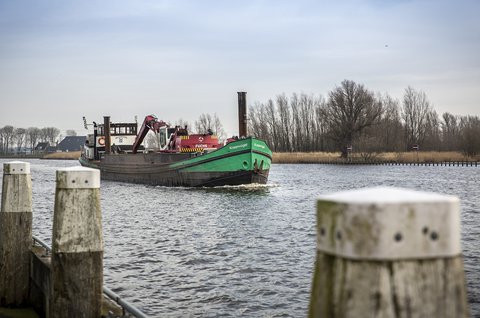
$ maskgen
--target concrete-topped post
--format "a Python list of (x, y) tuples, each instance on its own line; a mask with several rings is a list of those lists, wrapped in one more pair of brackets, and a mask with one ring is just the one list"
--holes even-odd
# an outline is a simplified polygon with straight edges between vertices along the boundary
[(23, 304), (27, 301), (29, 288), (29, 277), (30, 251), (32, 236), (32, 189), (30, 171), (30, 164), (25, 162), (14, 161), (3, 164), (3, 179), (0, 218), (0, 306), (18, 306)]
[(309, 313), (311, 317), (469, 317), (460, 240), (460, 214), (459, 201), (456, 197), (401, 189), (380, 187), (375, 188), (346, 191), (320, 197), (317, 203), (317, 251)]
[(100, 198), (100, 170), (80, 167), (74, 167), (57, 170), (56, 177), (56, 187), (52, 244), (52, 293), (50, 307), (50, 317), (101, 317), (101, 311), (103, 280), (103, 239), (101, 221)]

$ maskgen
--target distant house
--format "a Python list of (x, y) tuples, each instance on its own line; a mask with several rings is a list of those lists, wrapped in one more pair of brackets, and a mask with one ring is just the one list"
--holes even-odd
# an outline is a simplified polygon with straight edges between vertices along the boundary
[(57, 151), (57, 148), (54, 146), (48, 146), (46, 149), (45, 153), (53, 153)]
[(66, 136), (57, 146), (56, 148), (57, 152), (65, 152), (80, 151), (85, 143), (86, 137), (87, 136)]
[(47, 153), (47, 151), (50, 147), (50, 146), (49, 142), (40, 142), (35, 146), (34, 151), (34, 153), (43, 154), (43, 153)]

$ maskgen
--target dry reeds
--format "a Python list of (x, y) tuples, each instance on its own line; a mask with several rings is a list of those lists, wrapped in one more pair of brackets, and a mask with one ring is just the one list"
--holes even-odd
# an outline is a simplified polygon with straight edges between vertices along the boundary
[(54, 159), (73, 160), (78, 160), (81, 155), (81, 151), (77, 151), (73, 152), (59, 152), (48, 154), (43, 156), (43, 159)]
[[(432, 151), (428, 152), (392, 152), (368, 154), (368, 156), (361, 153), (354, 153), (349, 155), (349, 160), (356, 162), (389, 162), (407, 163), (418, 162), (422, 163), (429, 162), (445, 162), (468, 161), (476, 161), (480, 160), (480, 156), (468, 157), (459, 152), (439, 152)], [(275, 152), (273, 155), (273, 163), (324, 163), (329, 162), (333, 163), (337, 161), (341, 162), (346, 160), (340, 158), (340, 152), (313, 152), (309, 153), (305, 152), (295, 152), (291, 153), (279, 152)]]

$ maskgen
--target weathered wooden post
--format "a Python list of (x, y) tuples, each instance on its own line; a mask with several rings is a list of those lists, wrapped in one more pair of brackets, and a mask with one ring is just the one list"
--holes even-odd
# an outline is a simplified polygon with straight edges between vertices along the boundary
[(29, 289), (29, 273), (30, 255), (29, 253), (32, 242), (32, 189), (30, 171), (30, 164), (25, 162), (14, 161), (3, 164), (3, 177), (0, 220), (0, 306), (18, 306), (23, 304), (27, 301)]
[(100, 205), (100, 179), (99, 170), (79, 167), (57, 170), (52, 245), (52, 291), (50, 307), (50, 317), (101, 317), (101, 311), (103, 280), (103, 242)]
[(456, 197), (394, 188), (372, 188), (341, 192), (320, 197), (317, 203), (317, 253), (309, 312), (310, 317), (469, 317), (469, 310), (467, 300), (460, 240), (460, 218), (459, 201)]

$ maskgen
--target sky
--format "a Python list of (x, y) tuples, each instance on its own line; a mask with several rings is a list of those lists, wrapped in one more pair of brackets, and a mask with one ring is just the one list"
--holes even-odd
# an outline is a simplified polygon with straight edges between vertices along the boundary
[(480, 0), (443, 1), (371, 0), (322, 1), (246, 0), (242, 1), (176, 0), (43, 0), (0, 0), (0, 127), (11, 124), (15, 127), (58, 127), (64, 135), (67, 129), (75, 129), (80, 136), (86, 134), (82, 120), (101, 122), (107, 114), (113, 122), (131, 122), (137, 116), (140, 122), (146, 115), (154, 114), (160, 119), (173, 123), (181, 119), (194, 123), (202, 113), (217, 114), (228, 135), (237, 135), (237, 91), (247, 91), (247, 105), (274, 99), (278, 94), (304, 93), (325, 96), (345, 79), (352, 80), (375, 92), (387, 93), (400, 101), (407, 86), (424, 91), (439, 116), (446, 111), (458, 115), (480, 115)]

